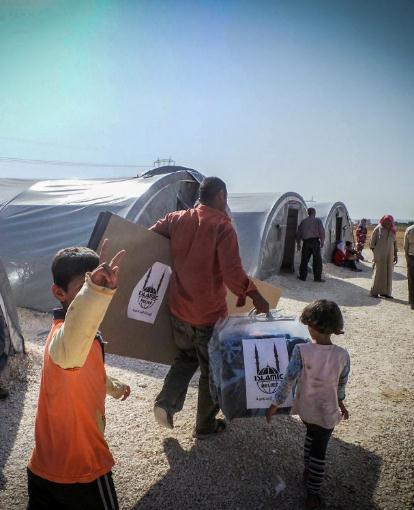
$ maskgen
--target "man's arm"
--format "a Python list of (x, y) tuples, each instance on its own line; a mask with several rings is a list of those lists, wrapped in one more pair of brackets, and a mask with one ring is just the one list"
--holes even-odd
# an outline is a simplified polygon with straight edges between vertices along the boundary
[(318, 229), (320, 241), (321, 247), (323, 247), (325, 240), (325, 229), (323, 225), (322, 220), (318, 218)]
[(247, 296), (251, 297), (254, 305), (259, 313), (267, 313), (269, 310), (269, 304), (261, 295), (252, 281), (244, 271), (240, 257), (237, 235), (232, 225), (229, 223), (224, 226), (217, 243), (217, 251), (220, 268), (223, 276), (224, 282), (227, 286), (238, 298), (237, 306), (244, 306)]
[(96, 285), (91, 281), (89, 273), (87, 274), (84, 285), (67, 310), (65, 321), (53, 337), (49, 345), (49, 355), (54, 363), (65, 369), (76, 368), (82, 367), (85, 362), (100, 325), (116, 290)]
[(408, 233), (408, 229), (406, 229), (404, 236), (403, 247), (405, 254), (405, 255), (408, 260), (409, 254), (409, 244)]
[(170, 238), (171, 236), (170, 225), (171, 227), (170, 214), (167, 214), (165, 217), (157, 221), (154, 225), (149, 228), (149, 230), (157, 233), (164, 236), (165, 237)]

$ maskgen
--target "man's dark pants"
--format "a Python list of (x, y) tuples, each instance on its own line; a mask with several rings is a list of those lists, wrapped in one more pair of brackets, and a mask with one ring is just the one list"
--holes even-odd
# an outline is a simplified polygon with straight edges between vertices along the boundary
[(193, 326), (187, 323), (183, 322), (172, 316), (172, 323), (174, 339), (179, 351), (166, 377), (162, 390), (156, 399), (156, 404), (172, 414), (181, 411), (184, 403), (190, 381), (199, 366), (200, 372), (196, 426), (196, 432), (201, 434), (213, 432), (215, 424), (215, 418), (220, 408), (211, 398), (209, 386), (209, 366), (208, 343), (213, 333), (213, 326)]
[(414, 305), (414, 256), (410, 254), (407, 258), (407, 271), (408, 285), (409, 301), (410, 305)]
[(321, 279), (322, 273), (322, 262), (320, 242), (318, 238), (311, 238), (303, 241), (301, 256), (301, 262), (299, 272), (299, 277), (304, 280), (307, 278), (308, 270), (308, 264), (311, 257), (312, 259), (314, 278), (316, 281)]

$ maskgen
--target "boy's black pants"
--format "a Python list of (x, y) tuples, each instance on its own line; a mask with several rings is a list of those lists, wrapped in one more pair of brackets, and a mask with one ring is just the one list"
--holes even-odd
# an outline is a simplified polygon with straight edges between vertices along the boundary
[(312, 262), (314, 278), (316, 281), (321, 280), (323, 264), (322, 266), (321, 248), (319, 238), (311, 238), (303, 241), (301, 256), (301, 262), (299, 270), (299, 275), (302, 280), (306, 280), (308, 272), (308, 264), (312, 256)]
[(111, 472), (104, 475), (90, 483), (81, 483), (65, 484), (52, 482), (36, 475), (27, 469), (28, 477), (28, 487), (29, 499), (27, 510), (118, 510), (119, 506)]

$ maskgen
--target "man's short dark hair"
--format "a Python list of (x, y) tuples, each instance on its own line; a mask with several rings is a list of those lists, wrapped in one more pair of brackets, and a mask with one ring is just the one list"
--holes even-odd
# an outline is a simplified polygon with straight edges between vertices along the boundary
[(227, 195), (227, 191), (226, 184), (220, 178), (216, 177), (206, 177), (201, 183), (199, 191), (199, 199), (201, 203), (206, 204), (211, 203), (212, 200), (217, 196), (219, 192), (224, 191)]
[(313, 216), (316, 215), (316, 211), (315, 208), (311, 208), (313, 207), (309, 208), (308, 208), (307, 212), (309, 216)]
[(95, 251), (85, 247), (71, 247), (60, 250), (55, 256), (52, 265), (53, 282), (66, 291), (70, 282), (76, 277), (82, 275), (94, 270), (99, 264), (99, 257)]
[(321, 333), (328, 334), (342, 334), (344, 323), (342, 314), (338, 306), (335, 302), (326, 300), (318, 300), (311, 303), (305, 307), (299, 320), (304, 324), (312, 327)]
[(347, 246), (351, 246), (352, 244), (352, 242), (350, 241), (346, 241), (345, 245)]

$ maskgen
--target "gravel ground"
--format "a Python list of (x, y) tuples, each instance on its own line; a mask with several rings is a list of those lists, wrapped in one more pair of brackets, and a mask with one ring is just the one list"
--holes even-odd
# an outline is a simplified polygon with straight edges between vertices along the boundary
[[(109, 398), (107, 404), (107, 440), (117, 462), (114, 473), (121, 509), (266, 509), (295, 510), (303, 507), (304, 493), (301, 485), (303, 426), (295, 417), (278, 417), (269, 427), (263, 419), (234, 420), (227, 433), (206, 442), (195, 442), (191, 437), (196, 405), (196, 379), (192, 382), (184, 410), (177, 417), (174, 431), (163, 431), (154, 422), (152, 412), (154, 397), (160, 389), (168, 367), (107, 354), (107, 369), (109, 373), (130, 384), (132, 391), (130, 399), (122, 403)], [(323, 490), (327, 509), (414, 509), (413, 467), (414, 393), (412, 344), (414, 337), (414, 313), (407, 305), (407, 286), (404, 263), (400, 262), (396, 269), (394, 281), (394, 301), (376, 300), (368, 296), (372, 268), (365, 263), (363, 273), (355, 273), (329, 265), (325, 266), (326, 283), (300, 282), (295, 275), (281, 275), (271, 280), (284, 289), (280, 307), (285, 312), (299, 314), (305, 304), (317, 297), (335, 299), (344, 311), (345, 335), (337, 338), (337, 343), (347, 348), (351, 354), (352, 371), (347, 391), (350, 420), (337, 426), (329, 446), (327, 475)], [(27, 356), (17, 356), (9, 363), (11, 397), (0, 404), (0, 490), (0, 509), (24, 509), (27, 500), (25, 466), (33, 444), (33, 432), (44, 338), (50, 324), (50, 315), (19, 309), (20, 316), (26, 339)], [(286, 490), (277, 497), (274, 488), (279, 476), (286, 482)]]

